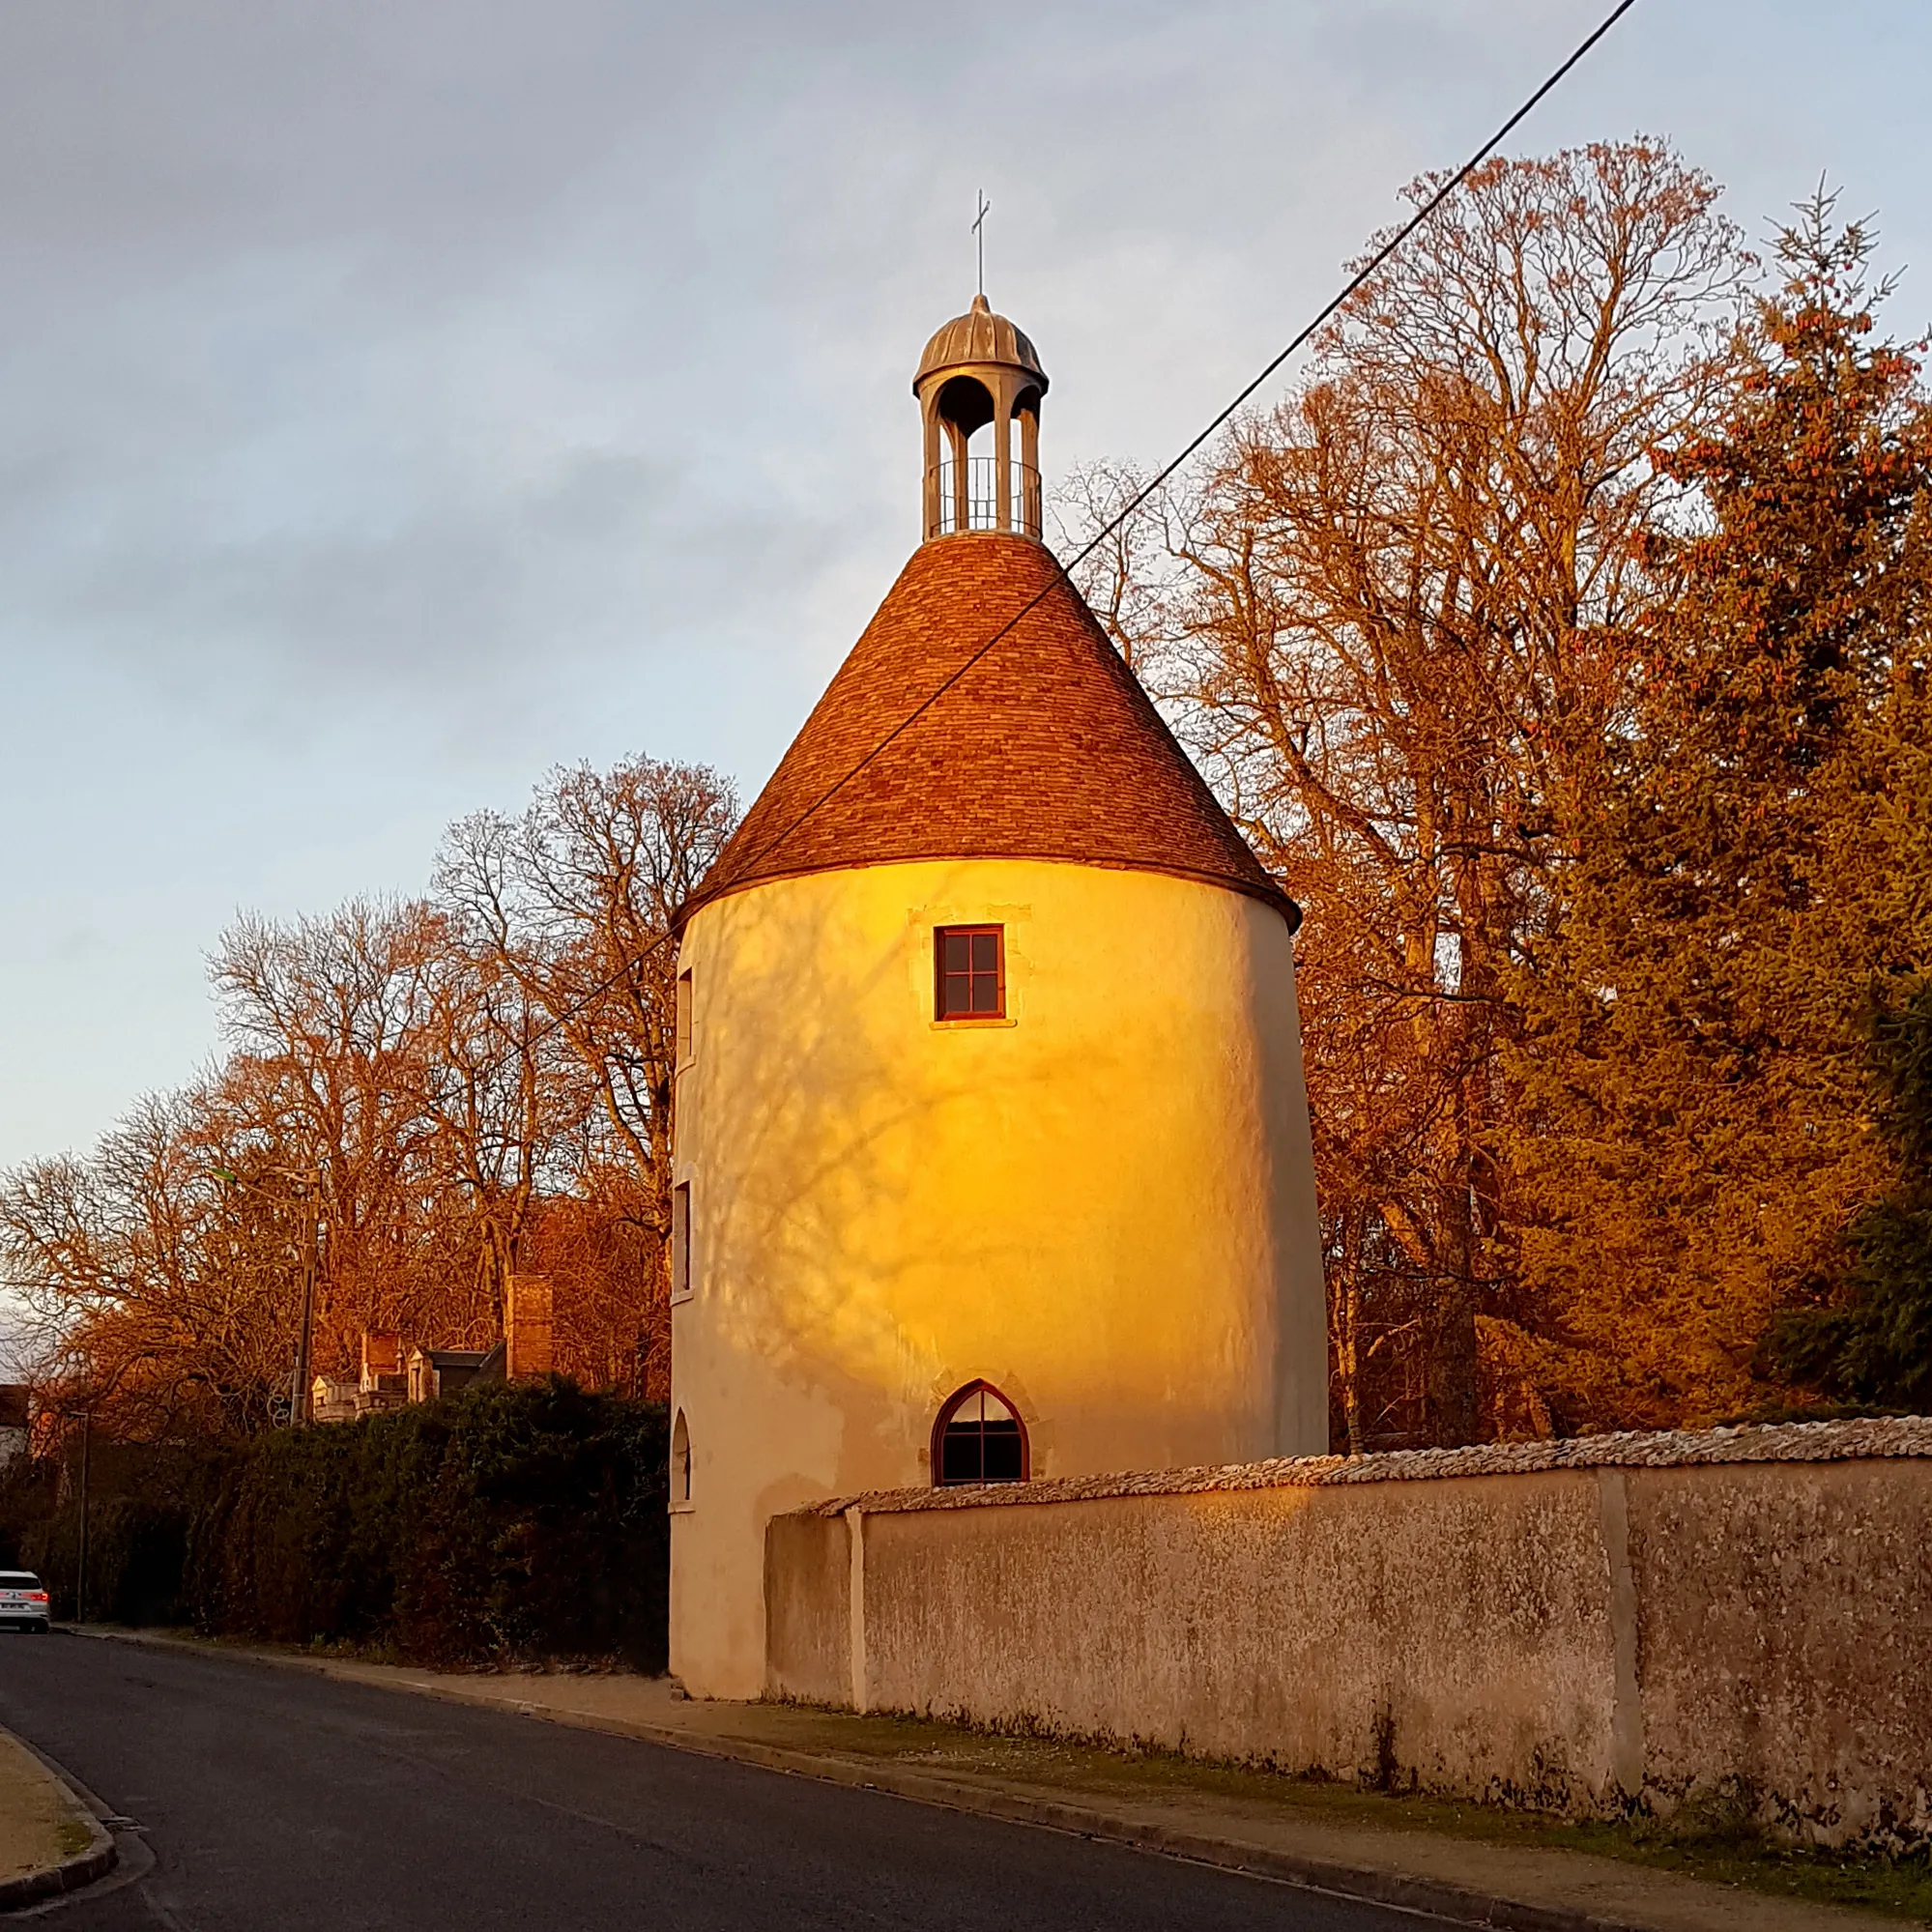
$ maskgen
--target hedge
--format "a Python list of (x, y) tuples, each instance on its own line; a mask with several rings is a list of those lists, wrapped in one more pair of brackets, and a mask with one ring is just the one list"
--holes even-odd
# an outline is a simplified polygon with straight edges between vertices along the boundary
[[(347, 1643), (425, 1664), (467, 1665), (541, 1658), (614, 1658), (655, 1671), (665, 1667), (668, 1581), (667, 1431), (664, 1407), (584, 1391), (556, 1376), (542, 1383), (476, 1387), (448, 1400), (206, 1448), (156, 1450), (89, 1507), (88, 1615), (124, 1622), (189, 1624), (204, 1633), (296, 1644)], [(20, 1560), (48, 1577), (58, 1607), (71, 1615), (78, 1513), (71, 1495), (51, 1509), (32, 1507), (36, 1481), (47, 1503), (45, 1471), (15, 1477), (0, 1518)]]

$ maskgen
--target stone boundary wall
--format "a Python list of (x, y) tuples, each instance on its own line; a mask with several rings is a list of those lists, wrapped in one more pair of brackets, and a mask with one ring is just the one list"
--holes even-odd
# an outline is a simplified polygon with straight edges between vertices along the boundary
[(1809, 1841), (1900, 1847), (1932, 1841), (1932, 1419), (1909, 1418), (1635, 1435), (1041, 1482), (1011, 1488), (892, 1491), (828, 1502), (771, 1521), (766, 1534), (767, 1692), (776, 1696), (1122, 1741), (1300, 1772), (1589, 1815), (1718, 1797)]

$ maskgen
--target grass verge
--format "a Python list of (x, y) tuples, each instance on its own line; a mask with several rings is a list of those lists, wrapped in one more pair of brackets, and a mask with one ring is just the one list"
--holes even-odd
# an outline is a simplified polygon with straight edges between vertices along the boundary
[(1895, 1860), (1798, 1846), (1774, 1838), (1736, 1809), (1718, 1805), (1687, 1810), (1670, 1820), (1582, 1821), (1413, 1793), (1384, 1793), (1360, 1785), (1182, 1757), (1157, 1750), (1072, 1744), (1042, 1737), (1007, 1736), (927, 1719), (879, 1716), (859, 1717), (795, 1708), (801, 1724), (788, 1745), (883, 1759), (976, 1781), (1008, 1782), (1094, 1797), (1215, 1800), (1236, 1811), (1285, 1813), (1310, 1824), (1448, 1835), (1505, 1847), (1578, 1851), (1672, 1871), (1703, 1882), (1821, 1903), (1859, 1907), (1920, 1923), (1932, 1921), (1932, 1863), (1922, 1852)]

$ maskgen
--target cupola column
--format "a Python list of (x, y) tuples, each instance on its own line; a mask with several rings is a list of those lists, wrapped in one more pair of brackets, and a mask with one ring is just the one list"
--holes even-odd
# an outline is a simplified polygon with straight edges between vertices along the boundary
[[(994, 420), (994, 467), (995, 516), (995, 527), (1004, 533), (1013, 529), (1013, 472), (1011, 460), (1010, 409), (1005, 395), (996, 391)], [(1004, 390), (1009, 385), (1002, 381), (999, 389)]]
[(957, 421), (946, 420), (944, 424), (950, 455), (951, 496), (951, 528), (956, 531), (968, 528), (970, 521), (970, 467), (968, 455), (968, 434)]
[(1038, 397), (1036, 393), (1030, 402), (1024, 401), (1019, 413), (1021, 431), (1021, 466), (1019, 477), (1023, 527), (1037, 537), (1043, 533), (1043, 503), (1038, 449)]
[(928, 540), (939, 533), (941, 526), (942, 447), (941, 425), (933, 395), (922, 399), (922, 421), (924, 449), (922, 540)]

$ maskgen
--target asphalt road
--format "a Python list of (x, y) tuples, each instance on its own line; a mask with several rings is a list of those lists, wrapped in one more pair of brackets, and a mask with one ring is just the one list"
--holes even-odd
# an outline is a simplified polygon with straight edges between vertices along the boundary
[(749, 1931), (753, 1928), (919, 1928), (919, 1932), (1127, 1932), (1182, 1927), (1242, 1932), (1418, 1932), (1418, 1918), (1081, 1839), (494, 1712), (470, 1709), (231, 1658), (157, 1651), (61, 1634), (0, 1638), (0, 1721), (33, 1743), (136, 1827), (155, 1858), (148, 1873), (35, 1911), (59, 1932), (446, 1932)]

